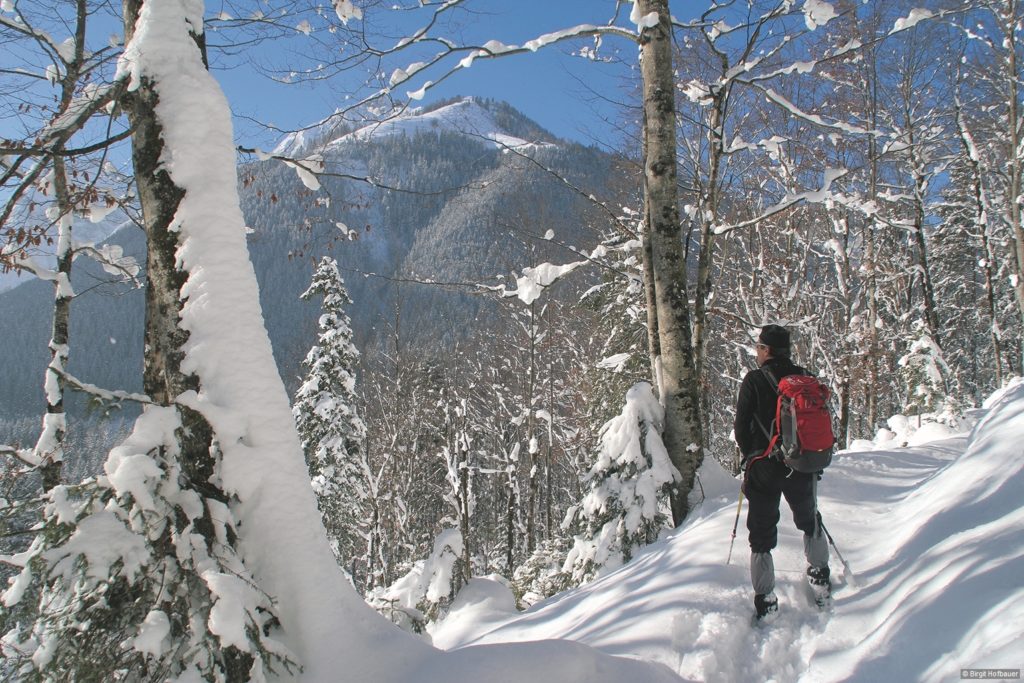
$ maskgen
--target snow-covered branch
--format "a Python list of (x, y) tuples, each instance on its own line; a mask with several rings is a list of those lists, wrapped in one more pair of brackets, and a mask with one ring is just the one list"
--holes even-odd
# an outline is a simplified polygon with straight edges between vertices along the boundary
[[(408, 100), (421, 100), (428, 90), (436, 87), (464, 69), (471, 67), (475, 61), (492, 59), (533, 52), (557, 43), (580, 38), (614, 36), (635, 42), (639, 41), (639, 32), (613, 24), (581, 24), (561, 30), (542, 34), (519, 45), (509, 45), (495, 39), (481, 44), (462, 44), (431, 33), (444, 13), (462, 5), (465, 0), (450, 0), (441, 3), (419, 2), (421, 8), (434, 8), (431, 18), (420, 28), (386, 48), (378, 48), (368, 44), (364, 44), (362, 54), (381, 59), (400, 54), (415, 46), (435, 45), (441, 47), (433, 54), (393, 69), (387, 84), (339, 110), (318, 125), (365, 107), (383, 98), (391, 97), (399, 87), (422, 75), (426, 75), (450, 61), (458, 58), (458, 62), (448, 67), (425, 82), (417, 90), (405, 92)], [(307, 130), (313, 126), (295, 130)]]
[(0, 444), (0, 456), (5, 456), (14, 458), (26, 466), (34, 468), (40, 466), (41, 460), (35, 454), (34, 449), (20, 449), (4, 444)]
[(20, 11), (16, 13), (19, 21), (13, 20), (0, 14), (0, 27), (9, 29), (17, 33), (37, 41), (43, 48), (55, 61), (59, 61), (66, 65), (74, 58), (74, 47), (72, 39), (59, 43), (45, 31), (34, 28)]
[(76, 244), (73, 251), (77, 254), (86, 254), (99, 264), (108, 273), (119, 276), (125, 280), (130, 281), (137, 287), (142, 287), (138, 278), (140, 267), (134, 257), (123, 255), (123, 249), (117, 245), (109, 244), (98, 247), (92, 244)]
[(826, 169), (824, 176), (824, 183), (821, 189), (788, 195), (776, 204), (762, 212), (756, 217), (736, 223), (718, 226), (714, 227), (714, 234), (720, 235), (757, 224), (798, 204), (805, 202), (810, 203), (820, 203), (834, 197), (829, 191), (833, 182), (849, 173), (849, 169)]
[(108, 405), (111, 409), (118, 408), (125, 402), (133, 402), (148, 405), (154, 405), (152, 399), (146, 395), (118, 390), (107, 390), (90, 383), (81, 380), (65, 371), (54, 371), (71, 387), (78, 391), (89, 395), (103, 404)]
[[(466, 54), (457, 64), (433, 79), (425, 82), (420, 89), (406, 93), (409, 98), (415, 100), (422, 99), (428, 89), (435, 87), (463, 69), (471, 67), (475, 61), (491, 59), (534, 52), (543, 47), (568, 40), (586, 37), (600, 37), (611, 35), (628, 39), (634, 42), (638, 40), (638, 34), (622, 27), (604, 25), (582, 24), (565, 30), (543, 34), (521, 45), (507, 45), (498, 41), (490, 41), (482, 45), (470, 46), (456, 46), (446, 42), (446, 48), (436, 54), (426, 62), (417, 62), (395, 70), (390, 79), (388, 88), (382, 90), (379, 94), (389, 93), (399, 86), (411, 80), (415, 75), (443, 62), (454, 54)], [(415, 42), (421, 42), (428, 39), (423, 38)]]
[(829, 128), (855, 135), (881, 135), (880, 131), (873, 131), (840, 121), (829, 121), (819, 115), (804, 111), (785, 97), (772, 89), (758, 86), (752, 83), (755, 87), (759, 87), (769, 100), (782, 107), (795, 117), (818, 126)]
[(314, 191), (320, 188), (319, 178), (334, 178), (361, 182), (378, 189), (422, 196), (443, 196), (470, 186), (454, 186), (428, 191), (405, 188), (389, 184), (377, 178), (367, 175), (357, 175), (326, 170), (322, 158), (318, 155), (304, 159), (299, 159), (283, 154), (272, 154), (256, 148), (237, 146), (237, 152), (254, 155), (261, 161), (273, 160), (279, 161), (294, 169), (305, 186)]

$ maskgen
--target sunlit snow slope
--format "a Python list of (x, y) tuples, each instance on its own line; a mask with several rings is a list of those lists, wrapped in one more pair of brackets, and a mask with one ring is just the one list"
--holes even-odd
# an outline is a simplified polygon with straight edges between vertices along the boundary
[(706, 681), (959, 681), (961, 668), (1022, 668), (1024, 655), (1024, 382), (990, 399), (971, 433), (913, 448), (841, 453), (820, 484), (821, 508), (827, 526), (854, 573), (847, 576), (833, 552), (832, 569), (837, 585), (833, 612), (821, 614), (811, 606), (805, 583), (801, 538), (784, 511), (775, 556), (781, 611), (776, 622), (753, 629), (745, 533), (738, 537), (731, 565), (726, 564), (737, 491), (713, 491), (694, 519), (623, 568), (591, 584), (548, 600), (521, 614), (515, 613), (503, 586), (479, 579), (465, 589), (449, 618), (434, 629), (434, 644), (449, 649), (471, 644), (563, 638), (585, 642), (606, 652), (663, 662), (686, 679)]
[(286, 135), (275, 149), (274, 153), (300, 157), (315, 148), (328, 150), (353, 142), (398, 135), (412, 137), (419, 133), (446, 131), (461, 133), (491, 143), (500, 148), (519, 148), (531, 146), (546, 146), (550, 143), (525, 140), (510, 134), (504, 130), (493, 109), (470, 96), (429, 111), (418, 108), (411, 108), (396, 116), (358, 128), (354, 131), (335, 135), (336, 124), (331, 118), (324, 123), (301, 132)]

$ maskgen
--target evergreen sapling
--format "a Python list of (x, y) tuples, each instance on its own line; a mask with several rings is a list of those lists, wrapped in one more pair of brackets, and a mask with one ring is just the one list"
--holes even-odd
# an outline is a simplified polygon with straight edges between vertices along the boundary
[(23, 569), (1, 596), (12, 617), (2, 640), (3, 656), (20, 681), (204, 680), (213, 682), (237, 680), (263, 681), (276, 669), (297, 670), (293, 655), (269, 635), (277, 622), (271, 598), (260, 590), (236, 551), (237, 532), (232, 508), (216, 471), (190, 472), (180, 464), (181, 407), (149, 407), (137, 421), (132, 435), (109, 453), (103, 475), (74, 486), (58, 485), (46, 493), (42, 524), (29, 549), (15, 558)]
[(577, 524), (583, 532), (577, 535), (562, 570), (572, 575), (573, 583), (580, 584), (598, 577), (628, 562), (639, 548), (656, 540), (670, 519), (662, 505), (672, 486), (680, 481), (680, 475), (669, 459), (660, 432), (664, 412), (647, 382), (639, 382), (629, 390), (621, 413), (603, 426), (597, 460), (587, 476), (591, 487), (581, 504), (570, 509), (562, 526)]
[(305, 301), (320, 294), (323, 298), (317, 344), (310, 349), (304, 361), (308, 374), (295, 396), (293, 412), (320, 510), (337, 559), (351, 574), (355, 574), (353, 560), (362, 556), (365, 540), (359, 525), (363, 518), (361, 505), (366, 496), (362, 480), (369, 469), (364, 467), (366, 428), (356, 409), (355, 380), (354, 367), (360, 355), (353, 343), (350, 319), (343, 308), (351, 303), (335, 261), (325, 256), (319, 263), (309, 287), (301, 296)]

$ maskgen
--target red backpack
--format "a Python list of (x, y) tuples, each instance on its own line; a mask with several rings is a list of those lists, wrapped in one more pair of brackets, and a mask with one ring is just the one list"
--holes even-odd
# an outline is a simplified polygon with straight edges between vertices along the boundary
[(806, 375), (788, 375), (777, 383), (766, 368), (765, 373), (778, 394), (778, 398), (771, 439), (764, 455), (770, 454), (781, 438), (781, 453), (783, 462), (793, 470), (801, 472), (817, 472), (827, 467), (831, 462), (835, 442), (828, 402), (830, 392), (827, 386), (814, 377)]

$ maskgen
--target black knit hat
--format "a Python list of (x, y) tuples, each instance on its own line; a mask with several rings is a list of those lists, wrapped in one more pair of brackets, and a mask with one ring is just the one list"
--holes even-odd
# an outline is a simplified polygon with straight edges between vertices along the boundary
[(773, 355), (783, 355), (788, 354), (790, 346), (790, 334), (787, 329), (778, 325), (770, 324), (762, 327), (761, 331), (758, 338), (759, 342), (768, 346), (772, 349)]

